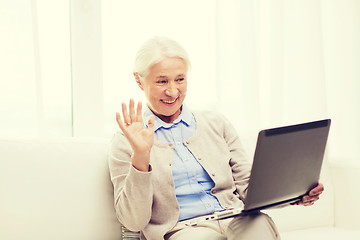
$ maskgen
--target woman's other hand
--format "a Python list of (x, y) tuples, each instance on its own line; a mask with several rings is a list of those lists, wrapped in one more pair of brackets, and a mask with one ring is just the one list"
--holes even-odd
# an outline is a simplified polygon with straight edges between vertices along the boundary
[(310, 191), (308, 195), (303, 196), (303, 198), (299, 201), (294, 204), (296, 205), (310, 206), (312, 205), (318, 200), (320, 195), (321, 195), (324, 190), (324, 187), (322, 183), (318, 183), (318, 185)]
[(148, 120), (148, 128), (144, 128), (143, 124), (142, 115), (142, 104), (140, 101), (138, 104), (137, 109), (135, 109), (134, 100), (130, 98), (129, 108), (129, 112), (127, 111), (127, 107), (125, 103), (122, 103), (122, 111), (123, 119), (121, 119), (120, 113), (116, 112), (116, 120), (120, 128), (123, 132), (128, 140), (134, 152), (132, 159), (132, 165), (140, 171), (149, 171), (150, 152), (154, 141), (154, 118), (152, 115)]

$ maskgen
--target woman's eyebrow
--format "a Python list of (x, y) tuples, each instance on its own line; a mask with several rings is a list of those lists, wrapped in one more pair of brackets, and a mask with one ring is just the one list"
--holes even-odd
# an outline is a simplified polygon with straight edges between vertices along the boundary
[(155, 78), (157, 79), (167, 79), (167, 76), (161, 75), (160, 75)]
[[(164, 75), (160, 75), (156, 77), (157, 80), (161, 80), (168, 79), (168, 76)], [(184, 77), (187, 75), (185, 74), (180, 74), (176, 76), (176, 78), (180, 77)]]

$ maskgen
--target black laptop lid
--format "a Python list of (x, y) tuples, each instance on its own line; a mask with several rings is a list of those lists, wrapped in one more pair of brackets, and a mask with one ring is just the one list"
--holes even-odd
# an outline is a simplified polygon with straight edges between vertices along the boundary
[(264, 130), (259, 133), (251, 174), (248, 190), (245, 202), (245, 211), (252, 210), (257, 210), (274, 206), (299, 199), (304, 195), (318, 183), (330, 126), (330, 119), (301, 124), (283, 127)]

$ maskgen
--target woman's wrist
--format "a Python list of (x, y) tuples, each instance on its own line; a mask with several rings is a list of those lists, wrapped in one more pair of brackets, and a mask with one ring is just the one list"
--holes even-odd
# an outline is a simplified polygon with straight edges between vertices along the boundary
[(133, 167), (140, 171), (147, 172), (149, 171), (150, 153), (151, 152), (134, 152), (131, 158)]

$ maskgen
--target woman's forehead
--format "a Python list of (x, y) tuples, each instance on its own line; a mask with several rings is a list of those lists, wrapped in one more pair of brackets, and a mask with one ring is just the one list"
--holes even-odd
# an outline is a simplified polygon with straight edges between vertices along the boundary
[(168, 57), (150, 67), (149, 75), (152, 75), (157, 78), (160, 77), (166, 77), (169, 75), (185, 75), (187, 71), (186, 65), (183, 59), (179, 58), (170, 58)]

